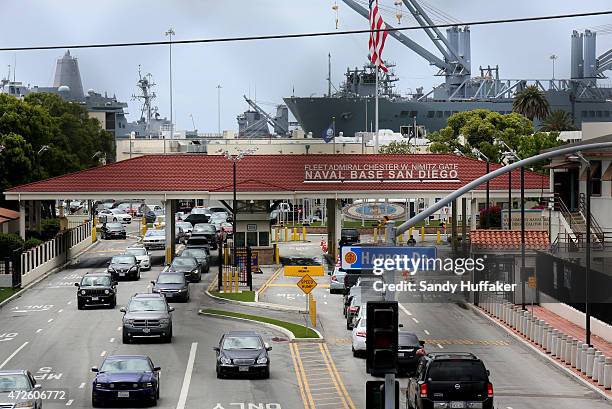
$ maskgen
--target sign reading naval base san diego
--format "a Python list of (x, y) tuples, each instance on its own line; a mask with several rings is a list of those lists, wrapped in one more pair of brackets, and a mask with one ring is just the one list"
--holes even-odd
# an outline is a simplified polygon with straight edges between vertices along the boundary
[(455, 163), (376, 163), (354, 164), (332, 164), (319, 163), (304, 165), (304, 182), (350, 182), (373, 181), (414, 182), (454, 182), (458, 181), (458, 165)]

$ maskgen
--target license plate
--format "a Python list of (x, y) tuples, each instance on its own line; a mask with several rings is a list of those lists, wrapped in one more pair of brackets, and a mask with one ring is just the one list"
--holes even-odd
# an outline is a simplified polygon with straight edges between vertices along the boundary
[(249, 367), (247, 366), (240, 366), (239, 369), (240, 372), (247, 372), (249, 371)]
[(405, 355), (405, 353), (398, 353), (398, 357), (404, 357)]
[(143, 333), (149, 333), (150, 331), (150, 329), (148, 328), (144, 328), (143, 331)]
[(99, 299), (99, 297), (91, 297), (91, 300), (94, 301), (98, 301)]
[(118, 397), (121, 398), (129, 398), (129, 392), (127, 391), (119, 391), (118, 393)]
[(462, 409), (466, 407), (464, 402), (454, 401), (456, 402), (451, 402), (450, 407), (452, 409)]
[(124, 272), (120, 272), (119, 275), (123, 277), (124, 276), (127, 274)]

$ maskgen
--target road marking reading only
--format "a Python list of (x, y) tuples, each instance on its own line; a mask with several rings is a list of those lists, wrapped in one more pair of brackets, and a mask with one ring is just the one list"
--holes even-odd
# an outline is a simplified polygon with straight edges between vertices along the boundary
[(412, 316), (412, 313), (408, 310), (400, 303), (398, 303), (399, 306), (401, 310), (409, 316)]
[(44, 330), (41, 328), (40, 328), (36, 330), (36, 333), (38, 333)]
[(1, 369), (16, 355), (26, 346), (27, 346), (29, 342), (27, 341), (26, 341), (9, 356), (5, 361), (0, 364), (0, 369)]
[(110, 338), (109, 342), (113, 343), (115, 340), (115, 338)]
[(413, 321), (418, 324), (419, 322), (416, 318), (412, 317)]
[(59, 313), (63, 312), (63, 309), (59, 309), (61, 310), (58, 310), (58, 314)]
[(71, 399), (66, 402), (66, 406), (71, 406), (74, 401), (75, 400)]
[(430, 332), (428, 330), (424, 330), (424, 332), (426, 335), (430, 335)]
[(55, 320), (52, 318), (51, 317), (48, 321), (48, 323), (50, 323)]
[(188, 393), (193, 370), (197, 349), (198, 343), (194, 341), (191, 345), (189, 356), (185, 373), (176, 409), (185, 409), (186, 401)]
[(441, 349), (444, 349), (444, 347), (440, 344), (438, 342), (437, 346)]
[(102, 351), (100, 355), (102, 357), (106, 356), (107, 352), (108, 351)]
[(117, 326), (117, 331), (119, 331), (123, 328), (120, 326), (118, 328)]
[(85, 387), (86, 383), (84, 382), (79, 385), (79, 389), (83, 389)]

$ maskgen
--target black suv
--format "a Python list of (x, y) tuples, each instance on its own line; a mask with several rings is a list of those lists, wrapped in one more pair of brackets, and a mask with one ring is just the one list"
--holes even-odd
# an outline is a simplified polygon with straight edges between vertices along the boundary
[(422, 356), (415, 375), (409, 379), (406, 393), (407, 409), (458, 408), (472, 408), (493, 409), (493, 387), (489, 380), (489, 372), (482, 361), (472, 353), (432, 353)]
[(111, 274), (107, 273), (86, 273), (80, 282), (74, 284), (78, 288), (77, 293), (77, 308), (80, 310), (89, 305), (107, 305), (111, 308), (116, 307), (116, 283), (113, 279)]
[(358, 230), (357, 229), (349, 228), (345, 228), (341, 230), (341, 235), (339, 243), (340, 247), (341, 246), (359, 243), (360, 241), (360, 235)]

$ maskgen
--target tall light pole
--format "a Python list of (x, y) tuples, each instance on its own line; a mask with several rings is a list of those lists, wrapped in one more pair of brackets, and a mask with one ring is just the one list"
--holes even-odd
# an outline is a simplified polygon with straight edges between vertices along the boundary
[[(169, 36), (169, 76), (170, 98), (170, 139), (174, 138), (173, 137), (173, 97), (172, 74), (172, 38), (175, 34), (175, 30), (171, 27), (165, 32), (165, 36)], [(165, 140), (164, 142), (164, 152), (165, 150)]]
[[(488, 180), (487, 179), (486, 186), (486, 199), (487, 223), (487, 227), (490, 228), (490, 214), (489, 210), (490, 204), (490, 185)], [(477, 148), (473, 148), (473, 152), (482, 160), (486, 161), (486, 174), (490, 173), (490, 159), (479, 150)]]
[(222, 86), (220, 84), (215, 88), (217, 88), (218, 104), (218, 133), (220, 136), (221, 132), (221, 128), (220, 109), (220, 94)]
[[(495, 140), (496, 145), (501, 146), (505, 149), (503, 156), (506, 161), (508, 165), (515, 161), (520, 160), (516, 152), (511, 148), (502, 140)], [(508, 174), (508, 230), (512, 230), (512, 173), (511, 170)]]
[(549, 58), (552, 62), (552, 78), (554, 81), (555, 77), (555, 62), (558, 58), (559, 57), (554, 54), (552, 54)]

